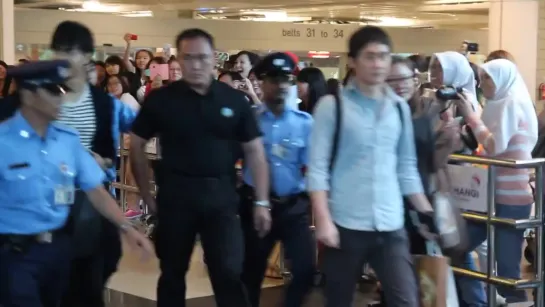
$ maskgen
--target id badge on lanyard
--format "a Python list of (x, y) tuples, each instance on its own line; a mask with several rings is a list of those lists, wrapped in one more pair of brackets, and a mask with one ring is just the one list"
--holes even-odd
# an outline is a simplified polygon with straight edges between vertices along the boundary
[(55, 200), (55, 205), (60, 206), (68, 206), (73, 204), (75, 200), (75, 192), (74, 177), (74, 173), (70, 172), (65, 164), (61, 164), (60, 169), (62, 178), (61, 183), (55, 186), (55, 195), (54, 202)]

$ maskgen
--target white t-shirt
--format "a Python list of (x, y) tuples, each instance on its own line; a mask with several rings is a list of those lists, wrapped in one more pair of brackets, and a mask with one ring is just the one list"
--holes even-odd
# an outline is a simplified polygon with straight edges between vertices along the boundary
[(132, 95), (128, 93), (121, 94), (120, 101), (127, 105), (132, 109), (137, 112), (138, 112), (140, 108), (140, 104), (137, 101)]

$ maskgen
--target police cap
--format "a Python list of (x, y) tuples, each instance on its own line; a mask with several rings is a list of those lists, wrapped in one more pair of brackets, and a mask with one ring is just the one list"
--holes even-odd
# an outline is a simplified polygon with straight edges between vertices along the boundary
[(33, 90), (37, 88), (50, 86), (53, 85), (63, 85), (71, 76), (70, 68), (71, 66), (69, 61), (65, 60), (54, 60), (50, 61), (39, 61), (31, 62), (21, 65), (9, 68), (7, 71), (7, 75), (15, 80), (18, 86), (19, 87)]
[(280, 52), (275, 52), (277, 53), (272, 53), (263, 58), (254, 69), (254, 73), (258, 78), (262, 78), (268, 76), (292, 75), (297, 65), (290, 56), (284, 53)]

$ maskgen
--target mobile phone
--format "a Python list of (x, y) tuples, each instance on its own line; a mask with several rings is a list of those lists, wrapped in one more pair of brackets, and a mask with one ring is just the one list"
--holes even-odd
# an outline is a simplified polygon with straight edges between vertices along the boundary
[(169, 80), (169, 68), (168, 64), (151, 64), (150, 67), (150, 77), (152, 80), (159, 76), (164, 80)]
[(138, 35), (134, 34), (131, 34), (130, 36), (130, 40), (138, 40)]

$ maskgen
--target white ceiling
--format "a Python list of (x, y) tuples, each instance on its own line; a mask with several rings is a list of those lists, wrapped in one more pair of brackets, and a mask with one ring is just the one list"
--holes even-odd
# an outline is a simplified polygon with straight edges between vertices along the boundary
[(488, 12), (489, 0), (339, 0), (236, 0), (232, 2), (225, 0), (108, 0), (92, 1), (76, 0), (15, 0), (17, 8), (79, 9), (83, 7), (90, 8), (97, 8), (96, 2), (100, 3), (97, 9), (120, 13), (150, 11), (157, 16), (166, 16), (223, 19), (260, 18), (264, 21), (325, 22), (362, 22), (380, 24), (386, 26), (421, 27), (457, 27), (477, 29), (484, 28), (488, 25)]

